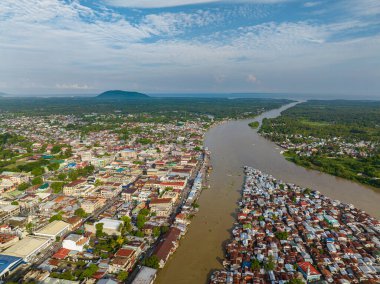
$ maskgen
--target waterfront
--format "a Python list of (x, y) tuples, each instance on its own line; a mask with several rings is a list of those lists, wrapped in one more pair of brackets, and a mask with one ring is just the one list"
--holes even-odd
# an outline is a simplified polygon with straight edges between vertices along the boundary
[[(222, 243), (230, 237), (229, 231), (232, 227), (243, 180), (243, 165), (248, 165), (264, 171), (285, 181), (295, 183), (301, 186), (308, 187), (318, 190), (329, 197), (353, 204), (357, 207), (365, 210), (374, 217), (380, 218), (378, 207), (380, 200), (380, 194), (375, 192), (371, 188), (315, 171), (305, 169), (285, 160), (280, 153), (280, 149), (273, 143), (258, 135), (256, 130), (251, 129), (248, 125), (249, 120), (242, 120), (238, 121), (231, 121), (213, 128), (206, 135), (205, 145), (211, 150), (212, 164), (214, 169), (210, 177), (211, 188), (203, 192), (199, 200), (200, 210), (192, 221), (187, 234), (181, 241), (180, 246), (172, 258), (158, 275), (157, 283), (206, 283), (211, 270), (222, 268), (221, 261), (224, 257)], [(290, 104), (280, 109), (267, 112), (260, 116), (257, 120), (265, 118), (278, 116), (281, 111), (294, 105)]]

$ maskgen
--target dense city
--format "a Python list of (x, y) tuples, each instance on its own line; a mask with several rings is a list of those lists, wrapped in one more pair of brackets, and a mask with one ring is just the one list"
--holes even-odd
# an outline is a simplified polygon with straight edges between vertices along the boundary
[[(0, 278), (19, 283), (124, 283), (127, 279), (136, 283), (153, 283), (158, 268), (163, 267), (171, 254), (176, 250), (179, 240), (187, 231), (187, 226), (198, 209), (197, 199), (202, 189), (206, 187), (209, 153), (202, 147), (204, 134), (213, 118), (209, 116), (198, 116), (189, 121), (172, 123), (138, 122), (134, 115), (125, 116), (120, 114), (100, 115), (94, 113), (79, 117), (71, 115), (23, 116), (3, 115), (0, 127), (1, 147), (0, 202), (0, 264)], [(145, 120), (155, 120), (146, 115)]]
[(226, 251), (226, 258), (223, 262), (225, 270), (214, 272), (211, 277), (211, 283), (312, 283), (380, 283), (380, 222), (363, 211), (356, 208), (352, 205), (333, 200), (313, 190), (277, 180), (272, 176), (246, 166), (245, 171), (246, 175), (236, 223), (232, 232), (232, 238), (225, 247)]

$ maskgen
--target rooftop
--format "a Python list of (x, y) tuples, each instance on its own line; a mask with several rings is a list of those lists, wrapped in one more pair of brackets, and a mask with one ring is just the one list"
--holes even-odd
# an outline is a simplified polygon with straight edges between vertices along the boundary
[(2, 255), (12, 256), (17, 257), (25, 258), (41, 247), (47, 244), (50, 240), (49, 240), (45, 238), (30, 236), (26, 237), (4, 251), (3, 250)]
[(141, 269), (139, 272), (136, 277), (133, 281), (132, 284), (150, 284), (155, 278), (157, 271), (156, 269), (151, 268), (144, 266), (143, 265)]
[(36, 234), (43, 235), (56, 235), (70, 226), (69, 224), (63, 221), (61, 221), (55, 220), (36, 232)]

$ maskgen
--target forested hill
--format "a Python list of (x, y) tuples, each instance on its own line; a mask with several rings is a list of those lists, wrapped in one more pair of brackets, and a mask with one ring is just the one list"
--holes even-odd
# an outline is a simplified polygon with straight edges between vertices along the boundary
[(120, 90), (111, 90), (102, 93), (95, 98), (102, 99), (133, 99), (140, 98), (138, 99), (145, 98), (149, 98), (149, 96), (145, 94), (137, 92), (124, 91)]

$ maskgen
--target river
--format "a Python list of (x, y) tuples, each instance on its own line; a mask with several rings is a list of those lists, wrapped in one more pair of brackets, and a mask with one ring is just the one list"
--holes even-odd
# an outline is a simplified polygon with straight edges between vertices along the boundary
[[(159, 273), (155, 283), (164, 284), (186, 284), (207, 283), (211, 271), (222, 268), (221, 261), (224, 257), (223, 244), (230, 236), (230, 230), (233, 225), (243, 179), (243, 166), (248, 165), (256, 168), (286, 182), (292, 183), (318, 190), (322, 193), (331, 198), (354, 204), (357, 207), (363, 209), (375, 217), (380, 218), (380, 194), (368, 187), (340, 178), (298, 166), (286, 160), (280, 153), (280, 149), (273, 143), (257, 134), (257, 130), (252, 130), (248, 125), (251, 120), (230, 121), (210, 129), (206, 135), (205, 144), (211, 152), (211, 159), (213, 170), (210, 176), (210, 189), (204, 190), (199, 200), (200, 210), (194, 218), (185, 237), (181, 241), (179, 247), (163, 269)], [(279, 109), (266, 112), (255, 119), (261, 122), (263, 118), (271, 118), (279, 116), (282, 111), (294, 105), (294, 102)]]

